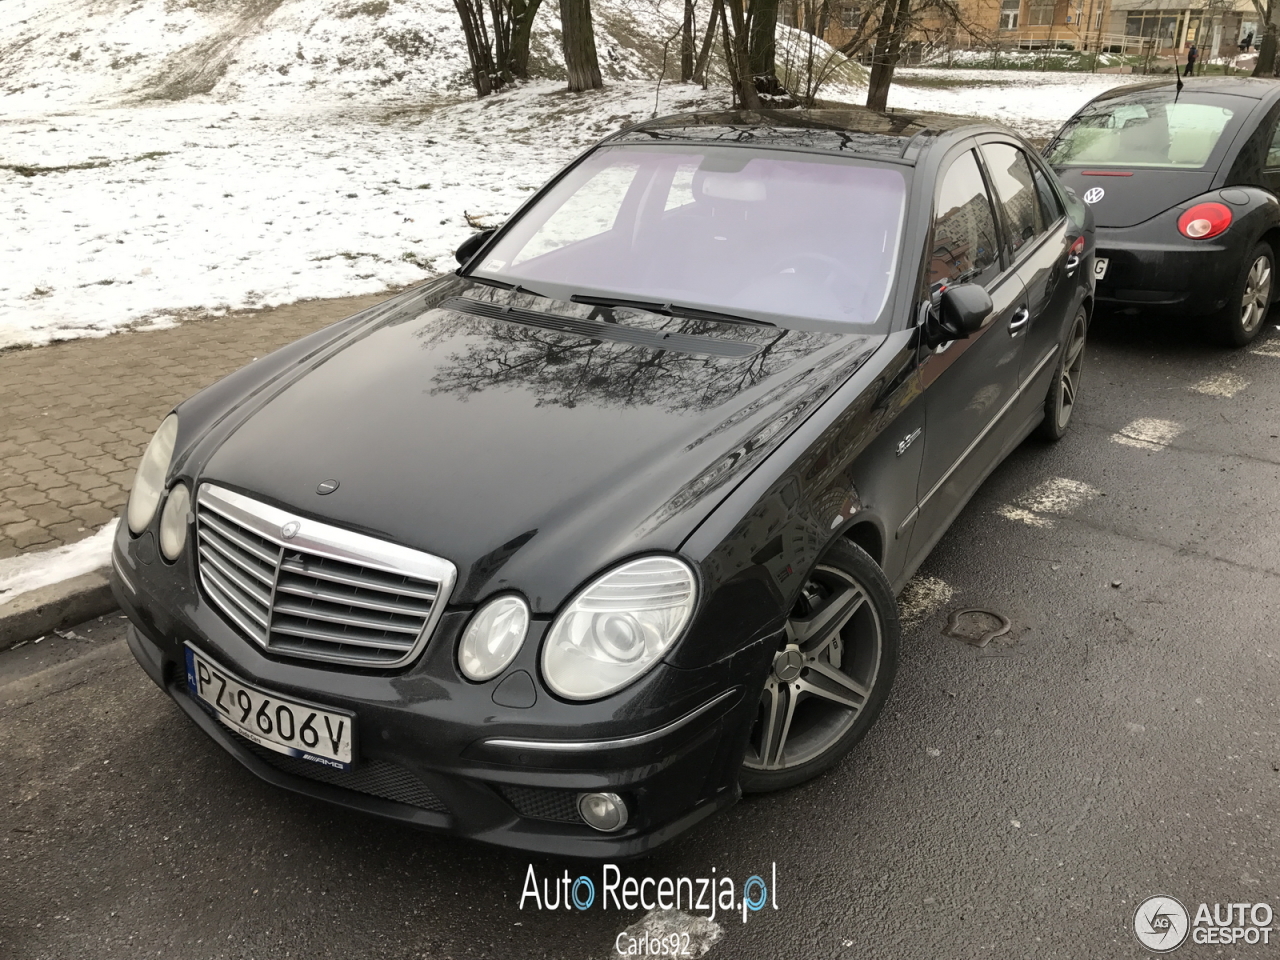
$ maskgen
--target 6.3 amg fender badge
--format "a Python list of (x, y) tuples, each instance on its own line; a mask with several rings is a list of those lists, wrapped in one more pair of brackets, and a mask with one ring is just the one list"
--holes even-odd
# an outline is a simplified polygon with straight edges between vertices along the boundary
[(921, 434), (923, 428), (917, 428), (898, 443), (896, 450), (896, 456), (902, 456), (909, 447)]

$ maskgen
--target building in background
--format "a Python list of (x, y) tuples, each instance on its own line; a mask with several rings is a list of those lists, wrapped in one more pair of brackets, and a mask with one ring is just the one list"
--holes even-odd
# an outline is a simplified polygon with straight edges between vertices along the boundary
[[(1188, 6), (1188, 0), (956, 0), (962, 23), (950, 24), (926, 18), (917, 38), (908, 45), (907, 58), (928, 48), (1067, 49), (1182, 57), (1193, 42), (1199, 47), (1201, 61), (1238, 54), (1240, 40), (1252, 32), (1255, 42), (1260, 38), (1260, 23), (1251, 0), (1200, 0), (1197, 6)], [(878, 11), (880, 4), (854, 0), (830, 0), (825, 6), (817, 0), (782, 0), (780, 21), (811, 30), (838, 48), (859, 34), (866, 11)]]

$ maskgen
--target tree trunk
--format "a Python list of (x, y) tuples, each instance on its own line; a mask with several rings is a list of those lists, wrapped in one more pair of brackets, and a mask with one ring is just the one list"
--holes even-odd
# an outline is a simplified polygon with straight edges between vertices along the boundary
[(886, 0), (876, 40), (868, 88), (867, 107), (877, 111), (885, 111), (894, 70), (899, 58), (902, 36), (909, 22), (911, 0)]
[(1274, 77), (1277, 51), (1277, 28), (1274, 23), (1268, 22), (1261, 41), (1258, 47), (1258, 60), (1252, 73), (1253, 77)]
[(568, 77), (568, 87), (570, 91), (581, 91), (602, 88), (603, 84), (595, 46), (590, 4), (590, 0), (560, 0), (562, 35), (562, 46)]
[(468, 0), (455, 0), (455, 6), (459, 14), (467, 44), (473, 82), (479, 97), (485, 96), (493, 91), (496, 72), (482, 11), (473, 6)]
[(528, 67), (532, 28), (542, 0), (511, 0), (511, 38), (508, 61), (508, 70), (512, 76), (524, 79), (529, 78)]
[(717, 24), (717, 19), (721, 14), (721, 0), (713, 0), (706, 32), (695, 65), (693, 78), (705, 88), (707, 84), (707, 69)]
[(693, 0), (685, 0), (684, 9), (684, 15), (681, 32), (681, 82), (687, 83), (692, 81), (694, 74), (695, 42), (694, 35), (694, 9)]
[[(778, 7), (779, 0), (751, 0), (752, 11), (749, 41), (749, 74), (752, 78), (774, 78), (776, 69), (776, 34)], [(757, 79), (757, 87), (762, 88), (761, 81)], [(765, 80), (763, 85), (767, 85), (769, 81)]]
[(747, 44), (747, 32), (742, 7), (738, 0), (727, 0), (721, 3), (722, 22), (726, 6), (732, 16), (734, 29), (730, 30), (727, 22), (722, 23), (725, 33), (727, 56), (735, 98), (739, 104), (749, 110), (759, 110), (761, 105), (756, 89), (749, 72), (749, 58)]

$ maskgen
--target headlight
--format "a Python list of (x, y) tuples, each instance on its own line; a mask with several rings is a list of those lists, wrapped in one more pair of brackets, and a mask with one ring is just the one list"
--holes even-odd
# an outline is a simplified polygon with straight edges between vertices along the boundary
[(628, 685), (650, 669), (674, 643), (690, 619), (696, 598), (696, 581), (690, 567), (674, 557), (660, 556), (634, 560), (606, 573), (577, 595), (553, 624), (543, 648), (542, 665), (545, 680), (555, 693), (570, 700), (597, 699)]
[(170, 491), (162, 513), (160, 527), (160, 549), (165, 558), (173, 562), (180, 556), (184, 548), (188, 529), (188, 518), (190, 511), (190, 496), (187, 486), (179, 481)]
[(172, 456), (178, 427), (177, 414), (170, 414), (162, 423), (145, 450), (136, 474), (128, 503), (127, 520), (130, 531), (135, 535), (140, 534), (151, 522), (164, 489), (164, 484)]
[(529, 609), (523, 598), (507, 595), (491, 600), (473, 617), (465, 632), (458, 654), (459, 666), (465, 676), (474, 681), (482, 681), (494, 677), (504, 669), (518, 653), (525, 638), (530, 620)]

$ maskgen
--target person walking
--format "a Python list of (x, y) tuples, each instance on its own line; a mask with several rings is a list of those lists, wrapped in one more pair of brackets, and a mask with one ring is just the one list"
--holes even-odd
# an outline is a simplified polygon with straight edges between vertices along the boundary
[(1185, 71), (1184, 76), (1189, 77), (1193, 76), (1194, 67), (1198, 57), (1198, 48), (1193, 42), (1188, 51)]

